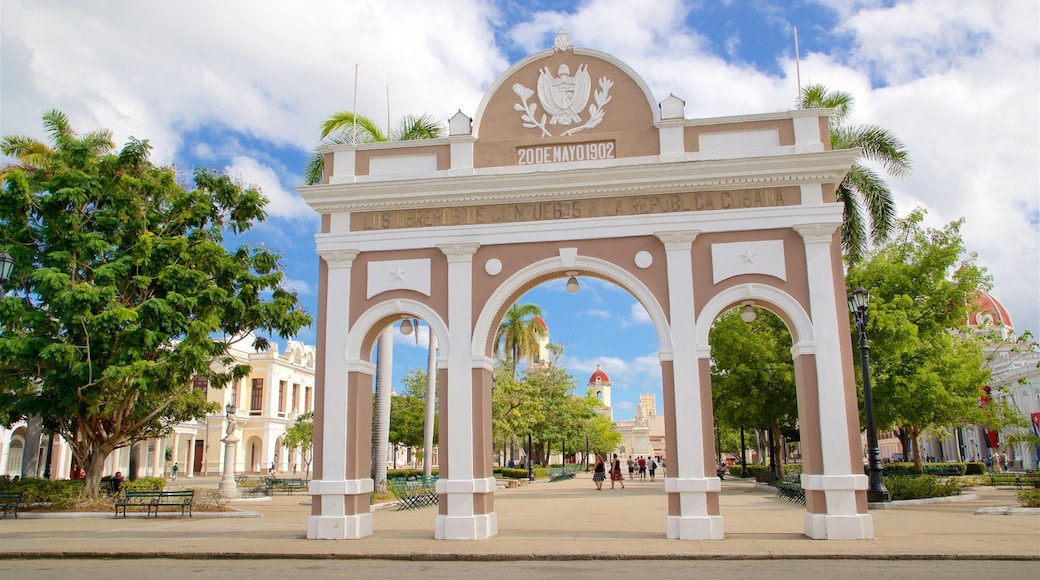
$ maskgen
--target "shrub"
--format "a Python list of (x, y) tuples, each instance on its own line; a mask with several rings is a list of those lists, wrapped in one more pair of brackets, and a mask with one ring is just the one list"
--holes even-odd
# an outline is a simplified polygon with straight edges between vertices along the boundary
[(27, 478), (16, 481), (0, 478), (0, 491), (19, 491), (23, 494), (22, 499), (23, 505), (45, 504), (49, 507), (65, 509), (82, 497), (83, 487), (82, 480), (53, 480), (33, 478)]
[(528, 478), (528, 473), (526, 469), (518, 468), (503, 468), (501, 471), (502, 477), (506, 478), (517, 479)]
[(965, 475), (982, 475), (986, 473), (985, 463), (979, 462), (969, 462), (964, 464), (965, 466)]
[(165, 484), (165, 480), (161, 478), (151, 477), (146, 477), (131, 481), (124, 481), (124, 489), (130, 491), (163, 491)]
[(1040, 488), (1036, 488), (1034, 489), (1025, 489), (1017, 492), (1017, 497), (1019, 502), (1024, 507), (1036, 508), (1040, 507)]
[(913, 475), (911, 476), (896, 476), (886, 477), (884, 482), (889, 491), (892, 500), (899, 500), (954, 496), (960, 494), (960, 489), (957, 484), (948, 478), (929, 475)]
[(228, 500), (220, 494), (218, 490), (210, 488), (203, 488), (193, 487), (188, 489), (194, 490), (195, 494), (193, 498), (193, 509), (197, 511), (226, 511)]
[[(402, 477), (406, 478), (411, 477), (420, 477), (424, 475), (424, 470), (420, 468), (419, 469), (408, 468), (404, 469), (387, 469), (387, 478), (388, 480), (395, 477)], [(430, 475), (438, 475), (438, 469), (433, 469)]]

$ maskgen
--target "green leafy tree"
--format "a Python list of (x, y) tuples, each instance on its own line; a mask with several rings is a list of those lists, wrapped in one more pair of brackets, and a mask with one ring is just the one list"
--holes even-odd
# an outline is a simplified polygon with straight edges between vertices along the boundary
[[(388, 133), (384, 132), (375, 121), (366, 116), (347, 111), (341, 111), (334, 114), (321, 125), (321, 146), (339, 144), (414, 140), (445, 137), (445, 128), (430, 115), (407, 115), (401, 118), (398, 125)], [(320, 184), (324, 178), (324, 156), (316, 149), (307, 160), (305, 168), (305, 183), (309, 185)]]
[(310, 476), (310, 469), (313, 458), (313, 412), (307, 412), (296, 417), (293, 425), (287, 428), (283, 440), (283, 446), (287, 449), (295, 449), (299, 451), (304, 468), (304, 473), (308, 479)]
[[(851, 263), (860, 260), (867, 249), (869, 240), (877, 244), (886, 240), (892, 231), (896, 219), (895, 204), (890, 190), (880, 174), (857, 160), (836, 190), (837, 200), (844, 205), (844, 216), (841, 228), (841, 240), (846, 257)], [(854, 103), (852, 94), (829, 89), (823, 85), (815, 84), (804, 88), (800, 94), (799, 108), (833, 108), (829, 126), (831, 146), (833, 150), (861, 148), (863, 161), (879, 164), (886, 173), (893, 177), (901, 177), (909, 173), (911, 166), (909, 155), (903, 143), (888, 130), (876, 125), (849, 126), (847, 122)]]
[(713, 407), (716, 420), (719, 424), (738, 429), (742, 427), (771, 431), (773, 445), (770, 455), (779, 458), (778, 445), (784, 432), (791, 432), (797, 423), (797, 395), (791, 351), (792, 337), (784, 322), (767, 310), (755, 307), (756, 317), (751, 323), (743, 321), (740, 308), (723, 313), (715, 322), (709, 334), (713, 363), (711, 371)]
[[(410, 447), (422, 448), (424, 444), (424, 431), (426, 415), (426, 372), (421, 369), (411, 369), (402, 380), (404, 394), (392, 397), (389, 440), (392, 444)], [(434, 421), (435, 441), (437, 434), (436, 416)]]
[[(193, 386), (193, 377), (204, 376), (215, 389), (248, 375), (249, 369), (229, 356), (229, 345), (258, 330), (289, 337), (312, 320), (298, 307), (296, 294), (283, 288), (278, 256), (265, 248), (243, 245), (230, 251), (223, 246), (225, 232), (241, 234), (265, 218), (266, 199), (257, 189), (243, 189), (226, 176), (198, 170), (190, 190), (178, 184), (174, 169), (151, 164), (148, 142), (132, 139), (116, 153), (107, 130), (78, 136), (63, 113), (52, 111), (43, 116), (50, 146), (19, 135), (3, 138), (3, 152), (17, 161), (3, 169), (3, 188), (0, 192), (0, 237), (17, 264), (0, 301), (0, 405), (8, 419), (36, 414), (45, 418), (46, 429), (63, 437), (86, 472), (85, 493), (96, 498), (105, 459), (114, 449), (165, 434), (177, 422), (199, 418), (214, 409)], [(255, 337), (253, 347), (266, 348), (267, 340)]]
[(514, 304), (507, 312), (496, 333), (494, 341), (494, 352), (496, 356), (504, 356), (513, 378), (517, 377), (517, 368), (520, 360), (529, 355), (536, 353), (538, 348), (537, 337), (542, 328), (534, 322), (534, 318), (543, 315), (541, 308), (533, 304)]
[[(979, 422), (978, 400), (980, 388), (988, 379), (981, 342), (953, 331), (963, 325), (969, 307), (965, 299), (973, 290), (989, 288), (989, 275), (975, 263), (975, 254), (966, 254), (960, 233), (963, 220), (953, 222), (940, 229), (923, 227), (924, 211), (919, 209), (900, 221), (893, 240), (875, 250), (862, 262), (851, 267), (847, 277), (850, 289), (860, 285), (870, 291), (868, 331), (875, 418), (879, 430), (895, 430), (906, 450), (912, 444), (915, 464), (920, 468), (920, 437), (923, 432)], [(859, 343), (854, 329), (854, 345)]]

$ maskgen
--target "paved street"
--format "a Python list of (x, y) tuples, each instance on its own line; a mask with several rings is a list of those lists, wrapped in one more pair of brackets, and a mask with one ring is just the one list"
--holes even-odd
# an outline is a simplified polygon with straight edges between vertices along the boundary
[(493, 561), (424, 562), (384, 560), (186, 560), (156, 559), (134, 560), (52, 560), (0, 561), (0, 577), (45, 580), (66, 580), (70, 578), (130, 578), (214, 580), (230, 578), (248, 578), (252, 580), (281, 579), (303, 576), (309, 578), (349, 578), (356, 579), (421, 578), (425, 580), (468, 578), (472, 579), (519, 580), (562, 578), (578, 580), (601, 580), (605, 578), (647, 579), (654, 578), (769, 578), (773, 580), (802, 580), (806, 578), (838, 578), (850, 580), (971, 578), (975, 580), (999, 580), (1034, 579), (1040, 575), (1040, 563), (1023, 561), (999, 562), (980, 560), (957, 561), (902, 560), (898, 561), (852, 560), (698, 560)]
[(114, 557), (130, 558), (255, 559), (533, 560), (612, 560), (617, 558), (739, 561), (761, 559), (985, 559), (1006, 562), (1029, 559), (1040, 566), (1040, 515), (976, 515), (979, 509), (1014, 505), (1014, 490), (978, 488), (976, 497), (948, 503), (894, 506), (890, 509), (872, 510), (875, 541), (814, 541), (802, 535), (804, 507), (774, 498), (772, 493), (749, 482), (725, 480), (720, 499), (726, 539), (713, 541), (669, 540), (665, 537), (666, 498), (662, 482), (629, 481), (626, 489), (596, 491), (586, 473), (574, 480), (554, 483), (541, 482), (495, 493), (500, 534), (484, 541), (440, 541), (433, 539), (436, 511), (432, 508), (411, 511), (377, 510), (374, 515), (374, 535), (356, 541), (315, 541), (304, 538), (310, 506), (300, 504), (309, 497), (278, 495), (269, 501), (235, 504), (241, 517), (188, 517), (166, 514), (158, 519), (145, 519), (143, 514), (114, 520), (108, 513), (79, 518), (30, 519), (31, 514), (0, 522), (0, 558), (91, 558)]

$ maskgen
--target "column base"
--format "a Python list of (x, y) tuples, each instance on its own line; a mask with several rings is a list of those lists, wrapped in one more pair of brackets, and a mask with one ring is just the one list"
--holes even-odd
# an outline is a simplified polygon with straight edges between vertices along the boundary
[(720, 540), (724, 538), (723, 527), (723, 518), (719, 516), (666, 516), (667, 539), (684, 540)]
[(805, 535), (813, 539), (840, 540), (866, 540), (874, 538), (872, 520), (870, 514), (839, 515), (817, 514), (806, 512), (804, 516), (804, 523)]
[(372, 513), (344, 516), (309, 516), (307, 524), (307, 539), (331, 539), (336, 540), (365, 538), (373, 533)]
[(494, 511), (493, 513), (463, 516), (453, 516), (437, 515), (435, 537), (439, 540), (478, 540), (489, 539), (497, 534), (497, 515)]

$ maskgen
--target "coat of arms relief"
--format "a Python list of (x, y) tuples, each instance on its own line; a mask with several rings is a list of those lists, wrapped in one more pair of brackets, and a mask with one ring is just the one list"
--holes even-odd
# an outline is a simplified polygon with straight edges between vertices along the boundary
[[(598, 125), (605, 117), (605, 107), (611, 100), (609, 92), (614, 82), (605, 76), (599, 78), (596, 91), (592, 91), (592, 83), (587, 64), (580, 64), (572, 76), (570, 66), (565, 63), (559, 66), (554, 77), (548, 66), (541, 68), (536, 85), (538, 100), (545, 112), (538, 116), (538, 103), (529, 102), (535, 91), (519, 83), (513, 85), (513, 91), (522, 101), (514, 104), (514, 109), (520, 113), (524, 128), (539, 129), (542, 137), (553, 137), (550, 127), (570, 128), (563, 131), (560, 136), (571, 135)], [(573, 49), (563, 30), (557, 39), (554, 51)], [(587, 112), (588, 118), (583, 120), (582, 115)], [(594, 103), (589, 105), (590, 95)]]

